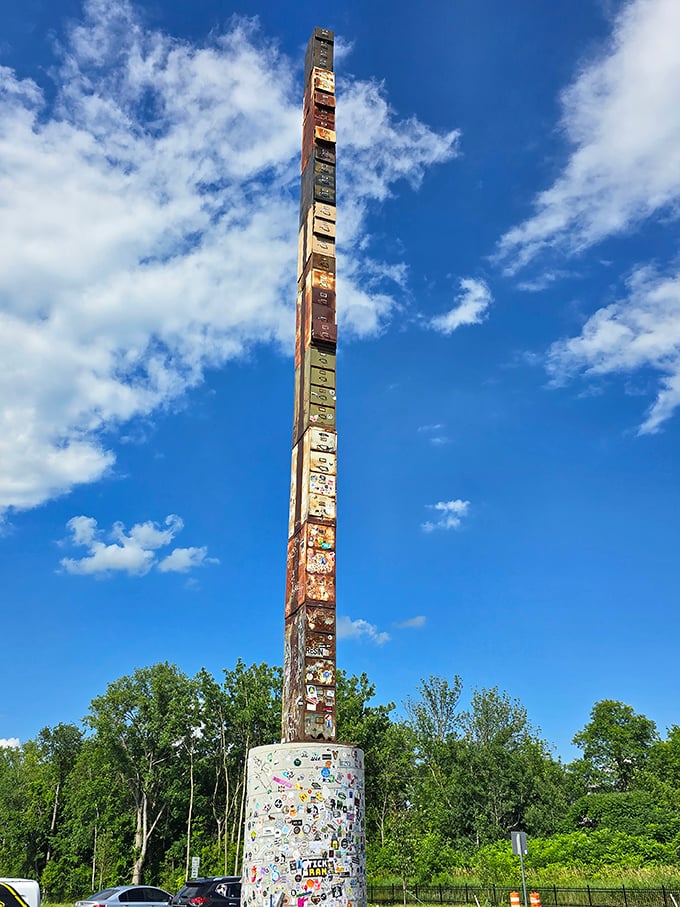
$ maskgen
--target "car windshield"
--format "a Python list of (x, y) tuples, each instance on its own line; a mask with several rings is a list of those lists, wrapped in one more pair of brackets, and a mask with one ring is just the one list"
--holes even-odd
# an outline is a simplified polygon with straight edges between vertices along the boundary
[(109, 888), (100, 891), (89, 896), (86, 900), (105, 900), (118, 890), (117, 888)]

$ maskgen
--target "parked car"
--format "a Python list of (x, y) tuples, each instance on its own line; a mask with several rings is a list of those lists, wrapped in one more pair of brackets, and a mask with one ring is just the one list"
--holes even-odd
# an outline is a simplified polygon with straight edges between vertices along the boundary
[(76, 902), (75, 907), (119, 907), (119, 905), (126, 905), (133, 904), (137, 907), (167, 907), (172, 898), (171, 894), (164, 890), (156, 887), (137, 885), (128, 885), (108, 888), (93, 894), (87, 898)]
[(171, 907), (240, 907), (241, 887), (241, 879), (237, 876), (218, 876), (220, 877), (203, 878), (188, 880), (181, 890), (172, 898)]

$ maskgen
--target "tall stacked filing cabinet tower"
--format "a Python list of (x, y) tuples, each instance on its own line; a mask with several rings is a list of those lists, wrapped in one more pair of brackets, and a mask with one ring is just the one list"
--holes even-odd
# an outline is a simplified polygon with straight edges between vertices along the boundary
[(324, 907), (365, 907), (364, 769), (362, 751), (348, 743), (336, 741), (336, 491), (337, 469), (336, 394), (336, 103), (333, 65), (334, 37), (330, 30), (315, 28), (305, 54), (296, 322), (293, 440), (286, 576), (282, 742), (252, 749), (248, 758), (242, 900), (244, 907), (309, 907), (323, 903)]
[(335, 740), (336, 579), (335, 572), (336, 508), (336, 341), (336, 165), (335, 96), (332, 32), (315, 28), (305, 59), (306, 87), (304, 99), (296, 320), (294, 415), (285, 612), (284, 672), (282, 737), (283, 741)]

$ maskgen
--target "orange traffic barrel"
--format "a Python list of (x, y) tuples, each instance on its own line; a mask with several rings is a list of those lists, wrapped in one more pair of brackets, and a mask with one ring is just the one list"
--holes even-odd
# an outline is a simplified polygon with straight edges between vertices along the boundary
[(530, 907), (541, 907), (541, 900), (539, 892), (530, 892), (529, 898), (530, 902)]
[(511, 891), (509, 896), (510, 898), (510, 907), (520, 907), (520, 897), (519, 893), (515, 891)]

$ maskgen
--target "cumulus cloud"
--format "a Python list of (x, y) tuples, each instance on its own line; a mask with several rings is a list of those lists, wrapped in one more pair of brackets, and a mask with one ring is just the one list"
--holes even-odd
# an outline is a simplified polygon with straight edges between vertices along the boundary
[(485, 320), (487, 316), (487, 310), (493, 300), (492, 295), (486, 282), (480, 279), (464, 278), (459, 280), (460, 291), (456, 298), (454, 306), (449, 312), (431, 319), (428, 326), (437, 331), (447, 335), (452, 333), (458, 328), (465, 325), (477, 324)]
[(394, 624), (399, 629), (419, 629), (425, 626), (426, 622), (426, 617), (423, 615), (418, 615), (401, 622)]
[(470, 502), (457, 499), (449, 501), (442, 501), (426, 506), (437, 513), (436, 519), (427, 521), (420, 526), (424, 532), (431, 532), (440, 529), (446, 530), (459, 528), (464, 517), (467, 516)]
[(178, 572), (185, 573), (194, 568), (208, 564), (215, 564), (220, 562), (216, 558), (207, 558), (207, 546), (199, 548), (194, 547), (184, 548), (177, 548), (173, 550), (171, 554), (159, 562), (158, 569), (161, 572)]
[(651, 367), (661, 374), (661, 385), (657, 396), (640, 428), (640, 434), (655, 433), (680, 404), (680, 271), (667, 275), (660, 274), (652, 267), (637, 269), (628, 280), (626, 296), (613, 304), (598, 310), (585, 324), (579, 336), (555, 342), (549, 350), (547, 365), (554, 384), (562, 384), (579, 373), (592, 376), (632, 372), (643, 367)]
[[(144, 27), (128, 0), (85, 0), (83, 20), (71, 27), (54, 71), (55, 85), (47, 95), (39, 85), (0, 66), (0, 296), (3, 301), (0, 325), (0, 510), (30, 508), (108, 473), (116, 458), (104, 434), (137, 416), (147, 416), (202, 380), (205, 368), (218, 366), (256, 343), (290, 343), (293, 333), (301, 94), (294, 65), (244, 21), (198, 47)], [(377, 83), (339, 81), (338, 132), (340, 143), (338, 243), (340, 316), (345, 337), (378, 333), (395, 307), (404, 278), (403, 265), (374, 259), (365, 225), (368, 207), (387, 200), (401, 183), (415, 188), (428, 168), (455, 156), (458, 133), (437, 134), (416, 119), (397, 119)], [(364, 250), (360, 267), (352, 253), (360, 244)]]
[(164, 521), (164, 528), (151, 521), (135, 524), (127, 532), (123, 523), (117, 521), (107, 535), (99, 530), (95, 518), (80, 515), (71, 518), (66, 525), (71, 534), (70, 542), (75, 546), (86, 548), (89, 554), (80, 558), (64, 557), (59, 563), (67, 573), (82, 575), (108, 575), (117, 571), (141, 577), (154, 568), (162, 572), (186, 572), (195, 567), (219, 563), (217, 559), (207, 557), (207, 548), (176, 548), (159, 561), (156, 553), (159, 549), (169, 546), (177, 533), (183, 529), (183, 522), (179, 516), (171, 514)]
[(16, 736), (11, 738), (0, 738), (0, 748), (6, 748), (4, 749), (14, 748), (18, 748), (20, 745), (20, 740)]
[(338, 616), (337, 621), (337, 637), (340, 639), (359, 639), (366, 638), (380, 646), (390, 640), (389, 632), (379, 631), (375, 625), (363, 619), (357, 619), (353, 620), (347, 616)]
[(564, 168), (551, 187), (535, 198), (533, 215), (503, 235), (497, 251), (511, 274), (546, 250), (553, 249), (570, 254), (578, 252), (609, 236), (624, 233), (652, 214), (677, 215), (680, 192), (680, 60), (676, 39), (680, 31), (680, 6), (676, 0), (636, 0), (623, 4), (609, 41), (595, 58), (585, 64), (571, 85), (562, 94), (562, 128), (572, 149)]

